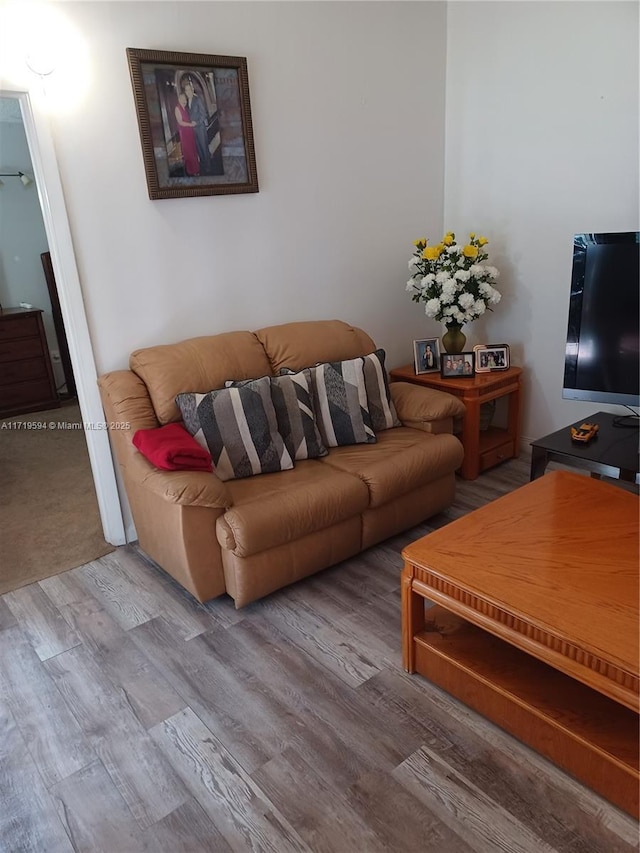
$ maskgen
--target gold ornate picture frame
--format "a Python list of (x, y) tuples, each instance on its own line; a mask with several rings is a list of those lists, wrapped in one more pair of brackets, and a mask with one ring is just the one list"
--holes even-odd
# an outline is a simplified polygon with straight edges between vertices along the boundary
[(258, 192), (258, 187), (246, 58), (126, 48), (141, 141), (149, 198), (157, 199)]

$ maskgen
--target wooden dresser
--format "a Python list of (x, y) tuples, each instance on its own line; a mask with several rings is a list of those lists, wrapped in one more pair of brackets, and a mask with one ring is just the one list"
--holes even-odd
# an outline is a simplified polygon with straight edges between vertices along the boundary
[(41, 309), (0, 308), (0, 417), (15, 415), (59, 407), (60, 403), (57, 393), (43, 322)]

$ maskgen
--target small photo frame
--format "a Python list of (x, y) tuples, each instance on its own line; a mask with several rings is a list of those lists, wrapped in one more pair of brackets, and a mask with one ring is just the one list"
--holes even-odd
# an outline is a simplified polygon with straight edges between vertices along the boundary
[(487, 344), (474, 346), (475, 364), (476, 373), (482, 373), (509, 369), (510, 363), (510, 350), (508, 345), (504, 344)]
[(439, 371), (441, 363), (438, 337), (433, 339), (414, 340), (414, 365), (416, 374), (422, 374)]
[(475, 375), (474, 356), (474, 352), (470, 351), (456, 354), (443, 354), (441, 361), (441, 374), (442, 378), (471, 378)]

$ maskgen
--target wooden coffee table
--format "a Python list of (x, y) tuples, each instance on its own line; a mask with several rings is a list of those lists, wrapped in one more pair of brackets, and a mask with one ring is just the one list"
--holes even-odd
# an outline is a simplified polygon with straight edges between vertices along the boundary
[[(405, 548), (402, 593), (403, 660), (405, 670), (422, 674), (558, 764), (627, 812), (638, 817), (638, 698), (639, 678), (638, 497), (626, 491), (579, 474), (555, 471), (435, 531)], [(437, 604), (425, 611), (425, 598)]]

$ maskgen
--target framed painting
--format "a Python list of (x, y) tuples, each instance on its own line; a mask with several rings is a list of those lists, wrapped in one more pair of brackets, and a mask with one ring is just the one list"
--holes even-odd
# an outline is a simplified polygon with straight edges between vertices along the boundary
[(156, 199), (258, 192), (258, 187), (246, 58), (126, 48), (142, 147), (149, 198)]

